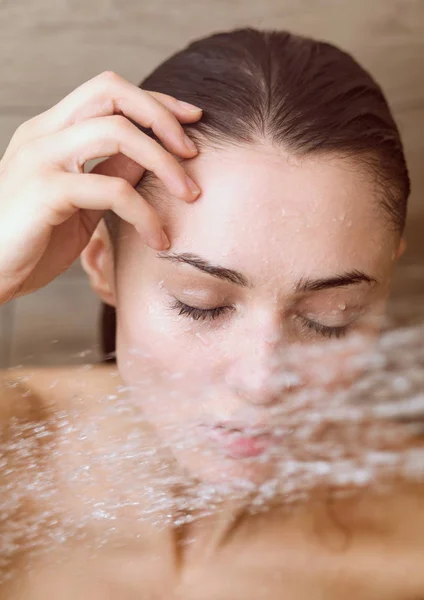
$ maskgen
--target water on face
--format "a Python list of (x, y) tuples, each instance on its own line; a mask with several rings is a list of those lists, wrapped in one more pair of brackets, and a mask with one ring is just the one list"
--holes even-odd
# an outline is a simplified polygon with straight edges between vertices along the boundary
[[(354, 355), (355, 368), (361, 367), (361, 374), (349, 387), (323, 395), (322, 389), (302, 389), (280, 405), (270, 408), (278, 441), (259, 457), (244, 460), (245, 473), (214, 481), (198, 477), (187, 469), (179, 468), (174, 456), (187, 452), (216, 462), (216, 448), (197, 447), (196, 423), (167, 432), (162, 444), (146, 427), (142, 408), (127, 387), (117, 385), (113, 392), (96, 399), (99, 409), (88, 418), (80, 402), (52, 413), (35, 411), (27, 391), (21, 393), (23, 406), (27, 403), (30, 408), (7, 418), (0, 445), (0, 521), (4, 524), (0, 544), (0, 571), (8, 572), (17, 555), (23, 552), (40, 551), (95, 533), (99, 547), (113, 537), (124, 521), (137, 536), (137, 524), (147, 521), (158, 526), (178, 526), (214, 513), (226, 501), (240, 500), (247, 511), (259, 512), (274, 504), (289, 506), (305, 501), (318, 488), (332, 494), (346, 495), (371, 486), (374, 491), (389, 489), (395, 480), (422, 481), (424, 477), (424, 325), (421, 296), (407, 302), (402, 298), (393, 305), (389, 322), (373, 349), (362, 356)], [(25, 381), (17, 380), (5, 385), (25, 390)], [(252, 471), (261, 473), (261, 465), (269, 475), (263, 479), (251, 477)], [(347, 347), (356, 343), (353, 338), (335, 342)], [(294, 372), (282, 370), (278, 377), (290, 377)], [(91, 369), (89, 365), (79, 370), (79, 377)], [(324, 350), (310, 349), (311, 353), (328, 352), (328, 344)], [(424, 275), (417, 267), (411, 276)]]

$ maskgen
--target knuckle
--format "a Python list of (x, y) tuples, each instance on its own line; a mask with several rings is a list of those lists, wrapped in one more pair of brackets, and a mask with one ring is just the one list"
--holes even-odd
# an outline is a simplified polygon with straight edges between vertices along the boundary
[(18, 163), (26, 168), (29, 168), (29, 166), (33, 166), (36, 160), (36, 157), (39, 157), (39, 152), (36, 143), (32, 142), (23, 142), (16, 151), (14, 158)]
[(114, 189), (114, 193), (117, 197), (121, 198), (127, 198), (132, 197), (134, 193), (134, 189), (130, 183), (126, 180), (122, 178), (114, 178), (113, 181)]
[(13, 135), (10, 141), (11, 144), (16, 145), (22, 144), (26, 140), (29, 135), (30, 130), (32, 127), (34, 120), (33, 118), (25, 121), (18, 126)]
[(36, 199), (40, 207), (43, 205), (48, 205), (53, 206), (58, 199), (60, 197), (66, 194), (66, 190), (62, 190), (60, 186), (57, 185), (56, 179), (42, 174), (38, 174), (29, 180), (26, 185), (26, 190), (29, 197)]
[(122, 81), (122, 77), (117, 73), (111, 70), (104, 70), (98, 77), (101, 83), (105, 84), (106, 86), (115, 85), (121, 82)]
[(133, 126), (127, 118), (121, 115), (113, 115), (107, 118), (109, 128), (113, 136), (120, 132), (132, 130)]
[(153, 125), (156, 121), (166, 120), (167, 124), (173, 123), (174, 119), (176, 122), (176, 118), (173, 114), (169, 109), (169, 108), (162, 103), (159, 98), (154, 98), (153, 109), (152, 121)]

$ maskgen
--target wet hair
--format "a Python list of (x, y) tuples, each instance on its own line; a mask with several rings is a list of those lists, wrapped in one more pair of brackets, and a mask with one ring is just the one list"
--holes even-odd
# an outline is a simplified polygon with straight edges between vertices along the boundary
[[(265, 144), (281, 147), (298, 157), (323, 154), (346, 158), (356, 162), (370, 177), (376, 199), (381, 205), (389, 226), (398, 234), (402, 233), (405, 225), (407, 201), (410, 191), (410, 182), (400, 134), (380, 86), (352, 56), (331, 44), (283, 31), (245, 28), (215, 34), (196, 40), (167, 59), (138, 85), (142, 89), (164, 93), (201, 107), (204, 113), (198, 122), (183, 127), (199, 149), (208, 147), (221, 148)], [(147, 200), (154, 187), (152, 173), (146, 173), (137, 187)], [(114, 239), (120, 220), (110, 212), (104, 218)], [(114, 337), (109, 309), (105, 309), (111, 333), (103, 332), (103, 339)], [(161, 143), (152, 131), (134, 123), (144, 133)], [(108, 346), (108, 351), (113, 351), (114, 342)]]

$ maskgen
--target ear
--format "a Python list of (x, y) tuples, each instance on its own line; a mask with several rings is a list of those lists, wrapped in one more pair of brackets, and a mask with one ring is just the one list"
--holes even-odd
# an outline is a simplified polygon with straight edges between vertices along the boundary
[(403, 255), (407, 247), (405, 239), (402, 237), (399, 243), (399, 244), (396, 257), (398, 259)]
[(99, 223), (88, 244), (81, 254), (81, 263), (83, 268), (87, 274), (92, 288), (102, 301), (112, 306), (116, 306), (115, 279), (115, 271), (113, 247), (107, 227), (102, 219)]

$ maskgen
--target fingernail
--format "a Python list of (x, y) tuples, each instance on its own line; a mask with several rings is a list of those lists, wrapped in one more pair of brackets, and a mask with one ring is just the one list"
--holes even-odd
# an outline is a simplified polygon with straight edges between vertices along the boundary
[(182, 101), (178, 100), (178, 102), (182, 107), (191, 112), (197, 112), (202, 111), (202, 109), (192, 104)]
[(184, 135), (184, 142), (186, 146), (189, 150), (193, 152), (197, 152), (197, 148), (193, 141), (185, 134)]
[(200, 189), (192, 179), (187, 175), (186, 174), (186, 178), (187, 184), (191, 192), (196, 196), (200, 193)]

